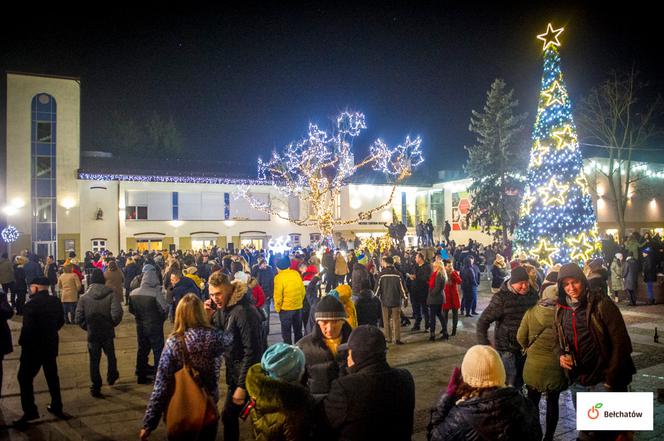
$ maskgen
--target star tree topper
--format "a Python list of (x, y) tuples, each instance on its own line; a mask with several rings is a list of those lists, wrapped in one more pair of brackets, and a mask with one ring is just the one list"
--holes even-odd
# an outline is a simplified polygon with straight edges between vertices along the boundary
[(564, 30), (564, 28), (554, 29), (551, 23), (548, 23), (546, 32), (537, 36), (538, 39), (544, 41), (543, 50), (544, 51), (550, 46), (560, 46), (561, 44), (559, 40), (560, 36)]

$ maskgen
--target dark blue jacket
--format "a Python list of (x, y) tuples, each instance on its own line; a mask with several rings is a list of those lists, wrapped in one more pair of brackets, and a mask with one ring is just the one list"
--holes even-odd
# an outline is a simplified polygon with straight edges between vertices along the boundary
[(201, 293), (195, 282), (191, 279), (187, 277), (182, 277), (178, 283), (173, 287), (173, 301), (176, 306), (180, 299), (184, 297), (187, 293), (192, 293), (196, 294), (201, 299)]
[(275, 270), (270, 266), (268, 266), (264, 269), (258, 268), (256, 275), (256, 279), (263, 290), (266, 298), (273, 296), (274, 290), (274, 284)]
[(480, 272), (478, 266), (473, 264), (470, 264), (470, 260), (466, 259), (464, 262), (464, 266), (460, 273), (462, 281), (461, 287), (465, 290), (469, 290), (480, 285)]

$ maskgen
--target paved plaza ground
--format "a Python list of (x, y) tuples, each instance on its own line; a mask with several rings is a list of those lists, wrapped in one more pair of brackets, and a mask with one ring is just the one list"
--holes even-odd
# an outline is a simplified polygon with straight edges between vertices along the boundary
[[(104, 399), (94, 399), (89, 394), (88, 361), (85, 332), (73, 325), (67, 325), (60, 332), (60, 354), (58, 361), (62, 392), (66, 411), (75, 417), (68, 421), (59, 421), (46, 411), (49, 395), (42, 373), (38, 374), (35, 383), (36, 400), (42, 417), (23, 433), (10, 427), (11, 421), (21, 416), (19, 389), (16, 378), (20, 348), (16, 345), (21, 325), (21, 316), (9, 320), (16, 350), (5, 359), (4, 368), (3, 396), (0, 400), (0, 440), (137, 440), (146, 403), (152, 388), (148, 385), (137, 385), (133, 375), (136, 349), (135, 329), (132, 315), (126, 313), (122, 323), (117, 329), (116, 350), (119, 364), (120, 378), (114, 387), (103, 386)], [(429, 419), (429, 410), (446, 384), (453, 367), (459, 365), (467, 348), (476, 343), (475, 330), (477, 318), (461, 318), (458, 335), (447, 342), (429, 342), (427, 332), (412, 333), (404, 330), (404, 345), (390, 347), (388, 358), (393, 366), (407, 368), (414, 375), (416, 386), (416, 399), (414, 440), (426, 440), (426, 425)], [(664, 395), (664, 344), (654, 344), (653, 334), (655, 326), (664, 333), (664, 305), (631, 307), (620, 304), (634, 347), (634, 358), (638, 371), (632, 384), (632, 391), (655, 392), (655, 431), (638, 433), (636, 440), (664, 440), (664, 404), (657, 401), (658, 388)], [(574, 413), (569, 392), (561, 395), (561, 415), (556, 440), (566, 441), (576, 439)], [(280, 341), (278, 318), (273, 313), (270, 343)], [(480, 292), (479, 311), (489, 302), (490, 294), (484, 282)], [(252, 440), (250, 423), (241, 423), (242, 439)], [(165, 433), (163, 423), (150, 439), (163, 440)], [(102, 356), (102, 377), (105, 377), (105, 360)], [(226, 386), (222, 385), (222, 397)], [(170, 332), (170, 323), (165, 331)], [(218, 438), (222, 440), (221, 429)], [(540, 410), (543, 418), (544, 407)]]

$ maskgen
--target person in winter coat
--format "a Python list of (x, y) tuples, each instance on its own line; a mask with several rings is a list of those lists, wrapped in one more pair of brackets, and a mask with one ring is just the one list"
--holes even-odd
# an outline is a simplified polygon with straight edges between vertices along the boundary
[(432, 410), (430, 422), (427, 428), (427, 440), (432, 441), (501, 440), (541, 441), (542, 437), (538, 409), (515, 388), (505, 387), (506, 373), (499, 354), (491, 346), (477, 345), (469, 348), (464, 357), (460, 370), (456, 367), (451, 377), (446, 391)]
[(624, 262), (622, 253), (616, 253), (615, 257), (611, 263), (610, 268), (610, 287), (615, 302), (619, 302), (621, 295), (625, 288), (623, 278), (623, 268)]
[(60, 300), (48, 293), (50, 283), (47, 278), (41, 276), (33, 279), (30, 285), (30, 298), (23, 308), (23, 322), (18, 343), (22, 347), (17, 378), (20, 387), (21, 401), (23, 416), (17, 420), (13, 422), (14, 426), (22, 429), (26, 427), (29, 422), (40, 417), (34, 398), (33, 380), (37, 373), (42, 369), (47, 383), (51, 401), (46, 410), (62, 420), (70, 419), (71, 415), (64, 413), (57, 367), (57, 360), (59, 345), (59, 339), (58, 332), (64, 324), (64, 316)]
[[(154, 267), (146, 265), (147, 271), (142, 275), (140, 287), (132, 290), (129, 296), (129, 312), (135, 316), (137, 344), (137, 349), (135, 373), (138, 384), (147, 384), (151, 382), (149, 377), (153, 376), (158, 367), (164, 344), (163, 324), (166, 318), (168, 307), (166, 300), (162, 292), (162, 287)], [(154, 367), (149, 365), (148, 360), (151, 350), (153, 354)]]
[(429, 341), (435, 341), (436, 317), (440, 321), (443, 334), (441, 339), (446, 341), (449, 337), (446, 331), (446, 324), (442, 316), (442, 307), (445, 303), (445, 295), (444, 288), (447, 281), (447, 275), (442, 260), (436, 260), (433, 265), (433, 271), (430, 277), (429, 284), (429, 290), (427, 300), (430, 327), (429, 328), (430, 334)]
[(246, 388), (246, 376), (250, 367), (259, 362), (262, 355), (263, 348), (261, 336), (261, 316), (246, 294), (248, 286), (238, 281), (231, 282), (228, 276), (219, 271), (210, 275), (209, 284), (210, 299), (205, 301), (205, 308), (211, 318), (211, 322), (214, 327), (225, 331), (232, 340), (224, 353), (226, 372), (227, 393), (222, 411), (221, 418), (224, 428), (224, 440), (231, 441), (239, 441), (239, 416), (248, 399)]
[[(219, 398), (219, 378), (224, 350), (230, 343), (230, 337), (222, 331), (211, 326), (201, 301), (195, 294), (188, 294), (181, 299), (176, 310), (173, 331), (166, 342), (158, 368), (154, 387), (147, 405), (140, 437), (141, 441), (147, 440), (150, 434), (158, 427), (161, 417), (166, 411), (175, 387), (175, 373), (183, 368), (183, 354), (186, 350), (188, 362), (198, 372), (200, 383), (212, 400), (216, 409)], [(201, 441), (212, 441), (217, 438), (218, 421), (203, 427), (200, 432), (184, 434), (181, 439), (189, 439)]]
[(468, 256), (464, 261), (464, 265), (460, 273), (462, 280), (461, 289), (462, 287), (462, 292), (461, 313), (468, 317), (472, 315), (477, 315), (476, 309), (477, 297), (477, 291), (480, 284), (480, 272), (478, 267), (474, 264), (474, 260), (472, 256)]
[(250, 368), (246, 379), (247, 391), (255, 404), (250, 413), (252, 422), (255, 440), (260, 441), (280, 440), (289, 441), (305, 441), (311, 439), (315, 403), (311, 394), (301, 383), (305, 368), (304, 353), (296, 346), (288, 345), (284, 343), (278, 343), (273, 345), (264, 353), (260, 363), (255, 364)]
[(329, 392), (322, 402), (321, 424), (325, 432), (331, 434), (334, 439), (354, 441), (371, 440), (384, 440), (405, 441), (411, 439), (413, 428), (415, 400), (415, 387), (413, 377), (407, 369), (393, 368), (387, 363), (387, 346), (383, 333), (376, 327), (364, 325), (353, 330), (346, 345), (341, 345), (347, 352), (348, 374), (333, 381)]
[(274, 280), (276, 273), (273, 267), (269, 266), (266, 259), (263, 258), (258, 260), (258, 265), (255, 276), (265, 295), (265, 300), (263, 308), (266, 319), (263, 323), (263, 331), (265, 342), (267, 342), (267, 336), (269, 332), (269, 328), (271, 307), (273, 303), (274, 289)]
[(378, 326), (381, 318), (382, 310), (380, 301), (370, 289), (363, 289), (360, 293), (358, 298), (355, 302), (355, 307), (357, 314), (358, 326), (367, 325)]
[(337, 251), (334, 258), (334, 269), (335, 279), (333, 288), (340, 284), (346, 283), (344, 282), (349, 272), (348, 264), (347, 264), (346, 260), (343, 256), (340, 251)]
[(60, 298), (64, 311), (65, 324), (71, 324), (75, 322), (75, 313), (79, 296), (78, 294), (82, 287), (80, 278), (75, 274), (73, 272), (73, 268), (71, 264), (63, 266), (63, 274), (61, 274), (58, 280), (58, 285), (60, 292)]
[[(576, 406), (576, 392), (626, 392), (636, 370), (631, 356), (632, 346), (621, 312), (612, 300), (598, 289), (590, 289), (588, 281), (579, 267), (573, 263), (562, 265), (558, 274), (558, 304), (556, 308), (554, 322), (559, 344), (556, 348), (560, 366), (567, 371), (571, 384), (570, 388), (573, 394), (573, 401)], [(601, 439), (615, 439), (617, 434), (602, 431)], [(579, 433), (579, 439), (592, 439), (593, 433)]]
[[(137, 265), (132, 257), (127, 258), (127, 259), (124, 271), (125, 271), (124, 281), (125, 293), (125, 304), (129, 304), (129, 296), (132, 290), (131, 285), (132, 280), (137, 276), (141, 274), (141, 268)], [(170, 278), (168, 278), (168, 279), (170, 283)]]
[(172, 309), (176, 308), (179, 301), (182, 298), (187, 294), (192, 293), (196, 295), (202, 299), (199, 287), (196, 284), (191, 278), (187, 277), (180, 271), (175, 271), (171, 273), (171, 284), (173, 287), (173, 304)]
[(278, 261), (277, 265), (279, 272), (274, 279), (274, 296), (275, 310), (280, 316), (282, 338), (285, 343), (292, 344), (294, 336), (295, 342), (302, 338), (302, 310), (306, 291), (301, 277), (298, 271), (290, 269), (290, 261), (287, 256)]
[(401, 335), (401, 323), (400, 318), (402, 301), (407, 301), (407, 295), (402, 274), (394, 267), (394, 261), (392, 256), (384, 256), (381, 261), (381, 265), (382, 269), (377, 282), (375, 294), (381, 303), (383, 325), (385, 336), (388, 341), (397, 344), (402, 344), (400, 337)]
[(51, 295), (56, 295), (56, 286), (58, 282), (58, 266), (53, 256), (48, 256), (44, 271), (45, 275), (49, 280), (50, 284), (50, 289)]
[(100, 373), (100, 364), (102, 349), (106, 356), (108, 365), (107, 376), (107, 383), (112, 386), (119, 377), (114, 345), (115, 334), (114, 329), (122, 320), (123, 312), (121, 304), (122, 292), (118, 297), (112, 288), (105, 286), (106, 280), (100, 269), (94, 269), (91, 276), (91, 283), (86, 292), (80, 299), (76, 309), (76, 323), (83, 329), (87, 331), (88, 341), (88, 350), (90, 359), (91, 395), (96, 398), (103, 398), (101, 391), (102, 381)]
[(447, 276), (447, 280), (444, 287), (445, 301), (442, 310), (444, 324), (442, 334), (447, 335), (449, 312), (451, 309), (453, 324), (450, 336), (456, 336), (458, 321), (458, 313), (460, 306), (458, 287), (462, 282), (461, 277), (458, 272), (454, 270), (452, 262), (449, 260), (443, 260), (444, 266)]
[[(12, 298), (16, 297), (13, 291), (14, 279), (14, 270), (11, 262), (9, 261), (7, 253), (2, 253), (0, 260), (0, 285), (6, 297), (9, 296), (11, 290), (12, 294)], [(14, 303), (12, 300), (12, 304)]]
[(25, 257), (17, 256), (15, 260), (14, 271), (14, 284), (11, 297), (12, 299), (12, 304), (16, 309), (16, 315), (22, 315), (27, 293), (28, 287), (26, 280), (25, 272), (23, 266), (26, 261)]
[(354, 300), (359, 297), (360, 292), (364, 289), (368, 289), (371, 290), (372, 286), (371, 281), (371, 277), (367, 269), (366, 264), (368, 260), (364, 255), (361, 260), (354, 264), (352, 273), (351, 277), (351, 281), (352, 295)]
[(323, 253), (322, 260), (322, 265), (324, 270), (325, 290), (327, 293), (336, 286), (335, 265), (335, 256), (329, 248)]
[[(39, 261), (39, 256), (35, 254), (31, 253), (28, 257), (28, 262), (23, 265), (23, 268), (25, 272), (25, 276), (26, 282), (29, 287), (33, 279), (45, 276), (41, 265)], [(50, 287), (50, 281), (49, 284)]]
[(14, 313), (13, 309), (9, 303), (6, 294), (4, 293), (0, 297), (0, 397), (2, 397), (3, 364), (4, 356), (12, 352), (13, 352), (13, 346), (10, 328), (7, 322), (12, 317)]
[(538, 409), (542, 394), (546, 394), (546, 427), (544, 441), (552, 441), (556, 430), (559, 416), (559, 394), (568, 387), (568, 381), (556, 355), (556, 348), (558, 344), (556, 332), (553, 325), (555, 309), (558, 297), (557, 279), (558, 267), (554, 269), (546, 277), (541, 296), (537, 304), (525, 313), (517, 333), (517, 340), (527, 354), (523, 374), (523, 379), (528, 391), (528, 397)]
[(654, 291), (654, 285), (657, 280), (657, 264), (654, 251), (650, 247), (646, 247), (648, 248), (643, 249), (643, 272), (644, 282), (646, 283), (648, 300), (648, 304), (653, 305), (655, 304)]
[(491, 290), (494, 294), (499, 291), (504, 282), (508, 277), (506, 266), (505, 258), (501, 255), (497, 254), (491, 270)]
[(412, 269), (413, 273), (408, 275), (411, 282), (410, 290), (411, 300), (415, 322), (412, 331), (419, 331), (422, 318), (424, 318), (425, 324), (425, 331), (429, 329), (429, 315), (426, 306), (426, 301), (429, 289), (428, 284), (431, 274), (431, 266), (426, 262), (423, 253), (417, 252), (415, 259), (415, 267)]
[(350, 285), (342, 284), (343, 285), (338, 285), (336, 289), (332, 290), (328, 295), (335, 296), (341, 303), (344, 307), (346, 314), (347, 320), (351, 327), (351, 328), (355, 329), (358, 325), (357, 320), (357, 313), (352, 298)]
[(305, 353), (305, 381), (310, 392), (317, 398), (321, 398), (328, 393), (332, 382), (345, 370), (345, 351), (339, 350), (339, 346), (347, 341), (352, 329), (346, 320), (346, 313), (342, 304), (334, 296), (326, 295), (318, 302), (315, 314), (316, 326), (311, 334), (304, 337), (295, 344)]
[(636, 305), (636, 294), (638, 287), (638, 279), (639, 273), (638, 262), (633, 256), (628, 256), (623, 266), (623, 270), (622, 277), (624, 281), (624, 287), (626, 292), (627, 292), (631, 307)]
[(115, 260), (111, 260), (108, 265), (105, 271), (104, 270), (105, 285), (113, 290), (114, 294), (117, 298), (119, 303), (122, 305), (123, 297), (124, 276), (122, 272), (119, 268), (117, 263)]
[(476, 332), (479, 344), (486, 345), (490, 344), (488, 337), (488, 330), (491, 324), (495, 322), (495, 328), (494, 332), (495, 338), (494, 346), (500, 355), (506, 372), (508, 385), (519, 388), (523, 385), (522, 375), (524, 359), (521, 349), (516, 337), (518, 329), (526, 311), (536, 304), (538, 300), (538, 293), (532, 289), (529, 276), (525, 268), (518, 267), (513, 270), (509, 281), (505, 282), (499, 292), (493, 295), (489, 304), (482, 313), (477, 323)]

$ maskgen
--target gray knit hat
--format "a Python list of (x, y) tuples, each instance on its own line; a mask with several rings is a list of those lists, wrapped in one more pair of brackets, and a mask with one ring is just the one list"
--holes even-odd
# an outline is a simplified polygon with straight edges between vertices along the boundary
[(315, 320), (346, 320), (346, 313), (344, 308), (340, 301), (334, 297), (326, 294), (316, 305)]

